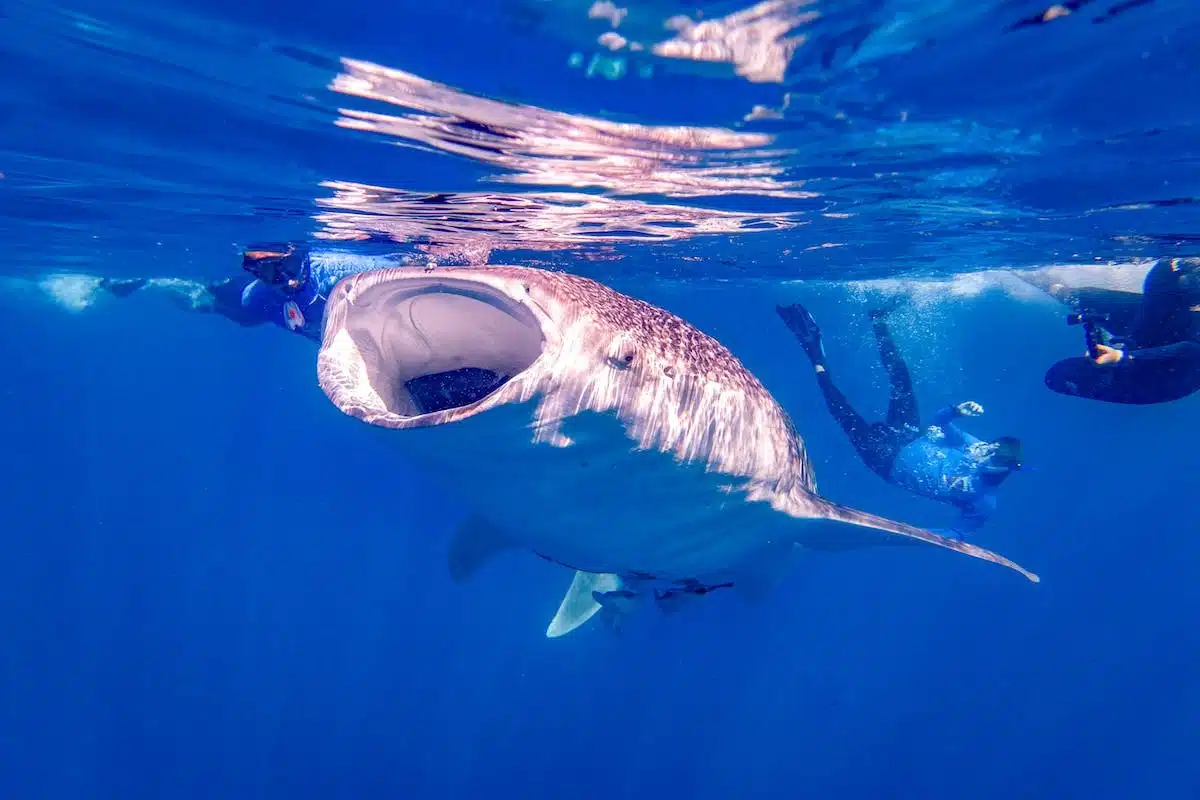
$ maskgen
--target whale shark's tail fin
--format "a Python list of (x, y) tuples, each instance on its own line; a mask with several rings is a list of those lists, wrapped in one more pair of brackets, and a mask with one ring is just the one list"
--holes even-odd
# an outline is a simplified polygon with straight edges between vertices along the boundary
[(921, 542), (941, 547), (1004, 566), (1017, 571), (1032, 582), (1040, 582), (1039, 576), (1002, 556), (975, 545), (834, 503), (823, 498), (813, 496), (809, 501), (815, 505), (818, 517), (834, 522), (855, 526), (852, 530), (843, 525), (831, 526), (805, 525), (797, 537), (797, 543), (812, 550), (837, 550), (854, 549), (867, 546)]

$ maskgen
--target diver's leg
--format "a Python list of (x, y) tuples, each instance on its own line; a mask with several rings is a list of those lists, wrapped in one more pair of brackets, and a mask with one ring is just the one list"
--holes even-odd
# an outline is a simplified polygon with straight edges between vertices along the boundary
[(784, 307), (778, 305), (777, 312), (802, 346), (813, 365), (818, 384), (830, 413), (841, 428), (864, 463), (873, 470), (886, 472), (890, 467), (890, 459), (895, 456), (887, 445), (888, 436), (881, 435), (881, 429), (888, 428), (882, 423), (871, 425), (857, 412), (834, 382), (827, 367), (820, 329), (810, 313), (800, 303)]
[(890, 461), (894, 454), (891, 447), (882, 447), (886, 452), (881, 452), (881, 445), (886, 445), (887, 437), (880, 434), (880, 429), (890, 427), (880, 423), (871, 425), (854, 408), (833, 381), (828, 371), (822, 364), (816, 368), (818, 383), (830, 412), (845, 434), (863, 462), (873, 470), (885, 475), (890, 466)]
[(821, 330), (810, 312), (802, 304), (797, 303), (787, 306), (776, 306), (776, 312), (805, 351), (807, 356), (815, 367), (823, 366), (825, 358)]
[(861, 456), (868, 440), (869, 423), (856, 411), (833, 381), (827, 367), (820, 328), (811, 314), (803, 305), (797, 303), (787, 306), (777, 306), (776, 311), (803, 348), (814, 368), (818, 383), (830, 412)]
[(817, 367), (817, 381), (831, 414), (857, 449), (861, 448), (860, 443), (864, 440), (870, 425), (866, 421), (853, 407), (845, 396), (833, 381), (828, 371), (822, 366)]
[(900, 429), (905, 427), (920, 428), (919, 411), (914, 392), (910, 373), (891, 335), (886, 323), (886, 310), (871, 312), (872, 326), (879, 348), (881, 361), (889, 378), (890, 396), (887, 417), (887, 424), (894, 429)]
[(817, 379), (831, 414), (843, 430), (864, 464), (886, 480), (890, 480), (891, 468), (897, 454), (902, 447), (917, 436), (916, 429), (902, 430), (884, 422), (868, 423), (851, 405), (834, 383), (827, 370), (823, 366), (817, 368)]

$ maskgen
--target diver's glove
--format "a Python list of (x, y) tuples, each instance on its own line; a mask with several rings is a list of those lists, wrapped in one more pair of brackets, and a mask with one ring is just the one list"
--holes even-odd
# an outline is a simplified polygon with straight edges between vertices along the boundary
[(1124, 358), (1125, 354), (1123, 350), (1100, 344), (1095, 344), (1095, 355), (1089, 352), (1088, 356), (1096, 365), (1103, 366), (1113, 365), (1119, 362)]
[(965, 401), (954, 407), (959, 415), (969, 417), (976, 417), (982, 415), (984, 411), (983, 407), (978, 403), (974, 401)]

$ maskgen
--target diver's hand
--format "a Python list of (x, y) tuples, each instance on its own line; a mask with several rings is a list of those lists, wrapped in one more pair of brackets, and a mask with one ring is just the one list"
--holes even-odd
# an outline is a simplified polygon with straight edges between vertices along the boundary
[(1116, 364), (1123, 359), (1125, 354), (1122, 350), (1105, 345), (1097, 344), (1095, 347), (1098, 354), (1094, 356), (1089, 353), (1089, 357), (1096, 365), (1105, 366)]
[(983, 407), (978, 403), (973, 401), (966, 401), (956, 405), (956, 410), (959, 415), (969, 417), (974, 417), (982, 415), (984, 411)]

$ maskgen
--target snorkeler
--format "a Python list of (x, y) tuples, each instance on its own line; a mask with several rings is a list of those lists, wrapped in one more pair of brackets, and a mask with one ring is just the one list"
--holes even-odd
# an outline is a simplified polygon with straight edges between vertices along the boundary
[[(242, 265), (247, 275), (208, 283), (172, 278), (148, 279), (100, 279), (98, 287), (121, 299), (144, 289), (165, 290), (184, 310), (217, 314), (245, 327), (273, 323), (319, 343), (323, 334), (323, 317), (328, 294), (341, 278), (364, 272), (406, 266), (405, 262), (394, 256), (357, 254), (342, 252), (311, 252), (303, 246), (284, 244), (250, 248), (243, 253)], [(425, 413), (465, 404), (496, 389), (503, 380), (492, 371), (466, 367), (408, 381), (406, 387), (414, 403)]]
[(140, 290), (155, 290), (165, 292), (184, 310), (220, 315), (246, 328), (272, 323), (316, 341), (321, 339), (323, 314), (326, 296), (338, 280), (348, 275), (371, 270), (402, 266), (403, 262), (391, 256), (374, 256), (335, 252), (312, 252), (305, 246), (288, 243), (256, 246), (243, 251), (242, 266), (246, 274), (207, 283), (175, 278), (101, 279), (98, 287), (119, 298), (125, 298)]
[(870, 316), (881, 359), (890, 382), (890, 397), (886, 421), (868, 423), (851, 405), (834, 383), (828, 368), (820, 329), (810, 313), (800, 304), (776, 307), (779, 315), (803, 347), (815, 369), (818, 383), (830, 412), (842, 428), (864, 463), (888, 482), (927, 498), (951, 504), (960, 510), (960, 517), (949, 530), (960, 539), (981, 527), (995, 510), (997, 488), (1010, 475), (1021, 468), (1021, 440), (1007, 436), (987, 443), (961, 430), (956, 423), (957, 418), (979, 416), (984, 410), (978, 403), (968, 401), (942, 409), (934, 418), (933, 425), (923, 431), (909, 371), (892, 338), (885, 319), (891, 308), (871, 310)]
[(1200, 258), (1159, 259), (1144, 277), (1141, 293), (1093, 287), (1071, 288), (1058, 281), (1021, 276), (1071, 308), (1067, 323), (1081, 325), (1088, 354), (1059, 361), (1047, 370), (1044, 380), (1047, 387), (1057, 393), (1118, 404), (1156, 404), (1180, 399), (1200, 390)]

